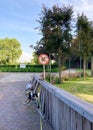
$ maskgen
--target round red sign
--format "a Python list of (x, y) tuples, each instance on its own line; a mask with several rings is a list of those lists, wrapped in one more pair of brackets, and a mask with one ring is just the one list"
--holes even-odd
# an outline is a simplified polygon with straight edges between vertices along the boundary
[(49, 58), (47, 54), (40, 54), (38, 58), (39, 65), (40, 64), (45, 65), (49, 63)]

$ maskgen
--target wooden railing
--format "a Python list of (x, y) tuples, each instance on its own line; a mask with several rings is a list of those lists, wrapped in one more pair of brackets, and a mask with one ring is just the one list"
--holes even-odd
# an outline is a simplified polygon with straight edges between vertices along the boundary
[(58, 88), (55, 86), (45, 81), (41, 80), (39, 80), (37, 76), (34, 75), (34, 79), (38, 82), (39, 82), (41, 88), (40, 97), (40, 109), (43, 116), (51, 125), (53, 128), (53, 130), (93, 130), (93, 105), (82, 100), (72, 95), (67, 92), (63, 91), (62, 89)]

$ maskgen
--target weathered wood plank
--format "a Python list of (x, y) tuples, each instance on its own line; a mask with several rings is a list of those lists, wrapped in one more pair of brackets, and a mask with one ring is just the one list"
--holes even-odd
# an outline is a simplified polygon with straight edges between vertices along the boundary
[(76, 123), (75, 112), (72, 108), (71, 110), (71, 130), (76, 130)]
[(51, 94), (49, 91), (49, 122), (52, 122), (52, 103), (51, 105), (52, 101)]
[(76, 111), (76, 129), (78, 130), (82, 130), (82, 116), (78, 113)]
[(73, 109), (78, 112), (83, 116), (88, 119), (92, 122), (93, 122), (93, 105), (84, 101), (80, 99), (75, 96), (72, 95), (67, 92), (62, 90), (63, 89), (58, 88), (53, 85), (51, 85), (51, 84), (44, 81), (38, 80), (38, 79), (35, 75), (36, 81), (37, 79), (39, 83), (40, 82), (41, 85), (56, 96), (66, 104)]
[(52, 126), (54, 126), (55, 130), (56, 130), (56, 113), (55, 109), (57, 108), (55, 108), (56, 100), (55, 102), (56, 98), (52, 93)]
[(65, 130), (70, 130), (71, 126), (70, 120), (71, 116), (71, 109), (68, 105), (64, 104), (64, 111), (65, 123), (66, 125)]
[(91, 125), (90, 121), (89, 121), (85, 118), (83, 118), (83, 124), (82, 122), (83, 128), (83, 130), (91, 130)]
[(42, 130), (46, 130), (44, 129), (49, 130), (54, 130), (50, 124), (45, 120), (42, 120)]
[(93, 123), (91, 123), (91, 130), (93, 130)]
[(65, 115), (64, 110), (64, 103), (60, 100), (58, 100), (58, 130), (64, 130), (65, 121), (64, 118), (65, 118), (64, 115)]
[(42, 87), (41, 90), (40, 98), (41, 102), (41, 110), (46, 119), (50, 122), (54, 129), (55, 130), (93, 130), (93, 105), (82, 100), (60, 89), (44, 81), (39, 80), (35, 75), (34, 79), (38, 81)]

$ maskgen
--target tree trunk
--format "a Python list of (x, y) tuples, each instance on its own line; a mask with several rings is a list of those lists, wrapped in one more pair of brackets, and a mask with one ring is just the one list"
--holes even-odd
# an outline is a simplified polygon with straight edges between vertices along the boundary
[(59, 54), (58, 58), (59, 70), (59, 77), (60, 83), (62, 83), (61, 72), (61, 55)]
[(91, 75), (93, 78), (93, 55), (91, 58)]
[(85, 81), (86, 73), (86, 58), (84, 56), (83, 63), (83, 73), (84, 79)]

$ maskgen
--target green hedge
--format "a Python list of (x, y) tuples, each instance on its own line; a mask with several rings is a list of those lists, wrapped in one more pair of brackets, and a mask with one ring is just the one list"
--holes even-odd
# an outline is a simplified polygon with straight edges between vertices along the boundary
[[(20, 65), (0, 65), (0, 72), (43, 72), (43, 66), (41, 65), (26, 65), (26, 68), (20, 68)], [(51, 67), (51, 71), (54, 72), (58, 72), (58, 68), (57, 65), (52, 65)], [(50, 71), (49, 66), (50, 65), (46, 65), (45, 68), (48, 73)]]

